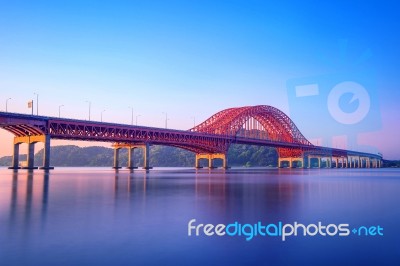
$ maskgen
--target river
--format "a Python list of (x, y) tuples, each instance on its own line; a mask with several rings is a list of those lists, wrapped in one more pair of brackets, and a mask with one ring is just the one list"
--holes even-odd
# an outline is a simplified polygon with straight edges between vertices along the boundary
[[(16, 172), (1, 167), (0, 172), (0, 265), (244, 265), (400, 265), (400, 170), (394, 169), (277, 169), (255, 168), (222, 169), (156, 168), (147, 172), (143, 170), (114, 170), (106, 168), (57, 168), (49, 172), (20, 170)], [(296, 222), (298, 226), (298, 235), (289, 234)], [(207, 230), (198, 224), (212, 224)], [(285, 240), (281, 235), (285, 225)], [(214, 230), (219, 223), (221, 231)], [(339, 225), (347, 229), (340, 231)]]

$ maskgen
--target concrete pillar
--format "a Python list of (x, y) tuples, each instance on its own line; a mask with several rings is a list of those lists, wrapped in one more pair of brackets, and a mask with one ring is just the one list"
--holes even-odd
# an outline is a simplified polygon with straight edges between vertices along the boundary
[(130, 169), (136, 169), (138, 168), (134, 166), (134, 149), (136, 148), (128, 147), (128, 164), (127, 168)]
[(114, 160), (113, 167), (114, 169), (118, 169), (122, 167), (119, 166), (119, 152), (120, 148), (114, 148)]
[(287, 161), (288, 163), (288, 168), (292, 168), (293, 166), (293, 158), (278, 158), (278, 166), (279, 168), (283, 168), (282, 163), (283, 162)]
[[(304, 158), (298, 158), (296, 167), (299, 168), (305, 168), (304, 167)], [(298, 166), (299, 163), (302, 165), (299, 167)]]
[(311, 158), (312, 157), (308, 156), (308, 168), (311, 168)]
[(21, 168), (19, 166), (19, 147), (20, 143), (14, 143), (13, 155), (12, 162), (12, 166), (8, 168), (11, 169), (17, 169)]
[(42, 165), (41, 169), (55, 169), (52, 167), (50, 167), (50, 137), (49, 135), (45, 135), (44, 138), (44, 146), (43, 163), (43, 167)]
[(327, 157), (326, 164), (326, 168), (332, 168), (332, 158), (331, 157)]
[(196, 154), (195, 157), (195, 168), (198, 169), (200, 168), (200, 159), (198, 154)]
[(339, 168), (339, 159), (337, 156), (335, 160), (336, 166), (336, 168)]
[(321, 157), (319, 156), (317, 157), (318, 161), (318, 168), (321, 168)]
[(209, 169), (213, 169), (214, 167), (213, 162), (213, 158), (211, 154), (209, 154), (208, 157), (208, 163), (209, 163), (208, 167)]
[(28, 147), (27, 160), (27, 167), (25, 168), (30, 169), (34, 169), (34, 147), (35, 143), (28, 143)]
[(146, 143), (144, 147), (144, 153), (143, 151), (144, 157), (144, 164), (143, 169), (147, 169), (146, 170), (153, 168), (151, 167), (150, 166), (150, 144), (148, 143)]
[(228, 159), (226, 154), (224, 154), (222, 159), (223, 161), (223, 167), (224, 169), (228, 169), (229, 168), (228, 163)]

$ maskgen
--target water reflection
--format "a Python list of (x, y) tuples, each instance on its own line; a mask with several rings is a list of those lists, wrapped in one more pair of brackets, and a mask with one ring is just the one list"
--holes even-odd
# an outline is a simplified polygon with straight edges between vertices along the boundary
[[(310, 264), (308, 254), (317, 254), (316, 261), (322, 265), (328, 248), (336, 251), (336, 265), (346, 261), (353, 246), (361, 246), (359, 254), (377, 254), (375, 250), (385, 247), (378, 258), (393, 258), (395, 247), (389, 246), (399, 232), (397, 226), (400, 216), (400, 210), (396, 208), (400, 192), (399, 172), (386, 174), (382, 171), (328, 171), (294, 169), (274, 170), (263, 169), (237, 170), (202, 169), (198, 170), (184, 169), (163, 171), (125, 170), (113, 171), (106, 169), (57, 169), (50, 172), (34, 171), (11, 172), (0, 170), (0, 246), (4, 247), (0, 253), (0, 261), (5, 261), (4, 265), (58, 265), (59, 258), (65, 259), (67, 265), (111, 265), (150, 262), (156, 264), (189, 264), (193, 260), (204, 265), (215, 263), (245, 264), (249, 262), (294, 262), (289, 258), (296, 258), (304, 264)], [(385, 235), (385, 239), (352, 239), (348, 241), (337, 239), (297, 238), (284, 243), (278, 240), (257, 238), (248, 243), (242, 238), (187, 238), (187, 222), (194, 218), (203, 223), (221, 223), (238, 221), (242, 223), (269, 222), (295, 222), (313, 223), (320, 221), (333, 223), (346, 222), (358, 224), (380, 223), (391, 234)]]
[[(41, 231), (45, 230), (46, 219), (47, 215), (47, 209), (49, 198), (49, 172), (47, 171), (34, 173), (32, 170), (27, 170), (25, 174), (21, 174), (21, 172), (15, 171), (12, 174), (11, 192), (8, 224), (8, 235), (9, 239), (19, 239), (21, 243), (26, 242), (30, 239), (32, 230), (40, 229)], [(40, 174), (42, 178), (38, 178)]]

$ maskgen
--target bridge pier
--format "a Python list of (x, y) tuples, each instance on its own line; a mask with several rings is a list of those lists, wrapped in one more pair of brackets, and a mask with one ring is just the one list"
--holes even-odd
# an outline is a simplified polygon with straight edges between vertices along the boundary
[(34, 136), (14, 137), (13, 157), (12, 162), (12, 166), (8, 169), (20, 169), (19, 162), (19, 150), (20, 144), (24, 143), (28, 144), (27, 159), (27, 165), (22, 169), (37, 169), (39, 168), (34, 166), (34, 160), (35, 144), (38, 142), (42, 142), (44, 143), (43, 166), (39, 169), (54, 169), (54, 167), (50, 167), (50, 135), (36, 135)]
[(339, 168), (339, 158), (338, 157), (334, 157), (335, 163), (335, 168)]
[(139, 168), (134, 166), (134, 149), (139, 148), (143, 149), (143, 166), (142, 168), (147, 170), (152, 168), (150, 165), (150, 143), (141, 144), (119, 143), (115, 143), (112, 145), (114, 148), (114, 160), (113, 169), (117, 169), (121, 168), (119, 162), (119, 150), (122, 148), (127, 148), (128, 150), (128, 163), (127, 168), (130, 169), (135, 169)]
[(114, 148), (114, 154), (113, 169), (120, 169), (121, 167), (119, 165), (119, 152), (120, 148), (118, 147), (116, 148)]
[(20, 169), (19, 164), (19, 149), (20, 143), (14, 143), (13, 152), (12, 162), (12, 166), (7, 169)]
[(134, 164), (134, 151), (136, 147), (128, 147), (128, 164), (127, 169), (136, 169), (139, 167), (135, 167)]
[(197, 168), (201, 168), (199, 163), (200, 159), (204, 159), (208, 160), (208, 168), (211, 169), (216, 168), (214, 165), (214, 159), (221, 159), (222, 161), (222, 168), (227, 169), (229, 168), (228, 164), (227, 155), (223, 153), (214, 153), (210, 154), (206, 153), (197, 153), (195, 156), (195, 167)]
[(37, 167), (34, 167), (34, 143), (28, 143), (27, 161), (27, 166), (22, 168), (26, 169), (37, 169)]
[(54, 169), (54, 167), (50, 167), (50, 137), (49, 135), (45, 135), (44, 138), (43, 162), (43, 166), (39, 168), (41, 169), (45, 169), (46, 170), (50, 169)]
[(330, 157), (326, 157), (326, 168), (332, 168), (332, 158)]
[(316, 159), (318, 160), (318, 164), (317, 168), (321, 168), (321, 156), (309, 156), (308, 159), (308, 168), (312, 168), (311, 165), (311, 159)]
[(292, 168), (292, 158), (278, 158), (278, 166), (279, 168), (283, 168), (282, 163), (287, 161), (288, 163), (288, 168)]
[(147, 169), (152, 169), (152, 167), (150, 167), (150, 145), (151, 144), (147, 143), (143, 146), (144, 152), (143, 150), (144, 156), (144, 164), (143, 169), (149, 170)]
[[(278, 168), (283, 168), (282, 163), (284, 162), (288, 162), (288, 168), (305, 168), (304, 159), (302, 156), (301, 158), (295, 157), (281, 157), (283, 158), (278, 158)], [(296, 167), (294, 166), (294, 162), (298, 162), (296, 164)], [(299, 162), (301, 166), (298, 166)]]

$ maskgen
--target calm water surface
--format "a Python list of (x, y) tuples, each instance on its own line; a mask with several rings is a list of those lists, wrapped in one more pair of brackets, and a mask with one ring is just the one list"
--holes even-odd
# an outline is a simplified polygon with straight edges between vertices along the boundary
[[(149, 172), (122, 170), (117, 172), (104, 168), (58, 168), (47, 173), (37, 170), (32, 173), (25, 170), (15, 171), (0, 168), (0, 265), (252, 265), (400, 265), (400, 171), (393, 169), (310, 169), (232, 169), (228, 170), (156, 169)], [(290, 237), (285, 241), (278, 237), (256, 237), (247, 242), (244, 236), (230, 237), (200, 237), (188, 236), (188, 221), (194, 218), (199, 223), (227, 224), (237, 221), (241, 223), (276, 223), (280, 221), (287, 223), (300, 222), (306, 224), (321, 222), (325, 224), (336, 223), (348, 223), (352, 226), (368, 226), (379, 225), (384, 228), (384, 236), (321, 237)]]

